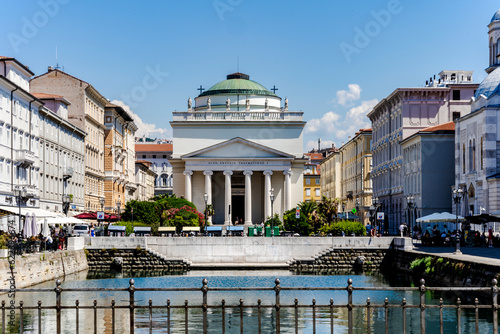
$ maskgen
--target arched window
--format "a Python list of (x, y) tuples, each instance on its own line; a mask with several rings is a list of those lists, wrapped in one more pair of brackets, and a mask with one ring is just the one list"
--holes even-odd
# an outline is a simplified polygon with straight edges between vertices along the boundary
[(476, 146), (475, 139), (473, 139), (472, 142), (472, 157), (473, 167), (473, 171), (477, 170), (476, 169)]
[(465, 144), (463, 144), (462, 155), (462, 169), (464, 175), (466, 171), (466, 169), (465, 165), (466, 161)]
[(161, 186), (163, 187), (167, 187), (168, 181), (168, 175), (166, 174), (162, 174), (161, 177)]
[(481, 170), (483, 170), (483, 166), (484, 152), (484, 139), (485, 138), (481, 137), (480, 146), (480, 166)]
[(498, 63), (498, 61), (497, 56), (500, 49), (500, 39), (498, 39), (496, 45), (495, 52), (493, 56), (494, 58), (494, 62), (497, 63)]
[(494, 64), (493, 63), (494, 58), (493, 57), (493, 40), (491, 37), (490, 39), (489, 47), (490, 51), (490, 65)]
[(468, 171), (471, 172), (472, 170), (473, 165), (472, 162), (473, 158), (472, 151), (472, 140), (469, 140), (468, 153), (469, 167)]

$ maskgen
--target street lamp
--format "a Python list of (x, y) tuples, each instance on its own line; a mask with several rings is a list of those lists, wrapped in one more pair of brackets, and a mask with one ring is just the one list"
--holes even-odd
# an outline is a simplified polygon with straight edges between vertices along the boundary
[(121, 220), (120, 217), (120, 211), (121, 203), (120, 198), (117, 202), (116, 200), (116, 204), (118, 213), (118, 219)]
[(21, 218), (21, 202), (24, 202), (27, 198), (27, 192), (26, 188), (20, 188), (18, 187), (13, 190), (15, 196), (18, 204), (19, 210), (19, 233), (21, 234), (22, 227)]
[(361, 221), (360, 213), (358, 213), (360, 205), (359, 200), (357, 197), (355, 203), (356, 212), (359, 218), (359, 221)]
[(376, 216), (379, 208), (381, 204), (378, 198), (376, 197), (372, 199), (372, 203), (374, 207), (374, 227), (376, 230), (377, 233), (378, 231), (378, 221)]
[(411, 218), (411, 210), (413, 207), (415, 203), (415, 200), (413, 196), (407, 196), (407, 200), (408, 218), (408, 227), (410, 231), (410, 235), (412, 235), (413, 231), (413, 221)]
[(346, 203), (344, 202), (342, 202), (342, 212), (344, 217), (343, 218), (345, 221), (345, 211)]
[(65, 194), (62, 196), (63, 212), (67, 217), (67, 214), (69, 210), (69, 206), (71, 202), (70, 196), (71, 195)]
[[(101, 211), (104, 219), (104, 209), (105, 199), (104, 197), (100, 197), (99, 200), (101, 207)], [(102, 224), (103, 226), (102, 220), (101, 218), (99, 222), (100, 226), (100, 230), (102, 230)], [(100, 232), (101, 234), (101, 231)]]
[(208, 195), (206, 192), (204, 195), (205, 210), (204, 214), (205, 212), (205, 236), (207, 233), (207, 209)]
[(460, 249), (460, 236), (458, 228), (459, 221), (458, 217), (458, 213), (459, 205), (461, 201), (463, 195), (463, 191), (460, 187), (456, 187), (453, 191), (453, 199), (456, 205), (456, 235), (455, 250), (454, 254), (458, 255), (462, 254), (461, 250)]
[(273, 207), (273, 203), (275, 198), (274, 194), (274, 190), (273, 187), (270, 191), (271, 209), (271, 236), (274, 237), (274, 224)]

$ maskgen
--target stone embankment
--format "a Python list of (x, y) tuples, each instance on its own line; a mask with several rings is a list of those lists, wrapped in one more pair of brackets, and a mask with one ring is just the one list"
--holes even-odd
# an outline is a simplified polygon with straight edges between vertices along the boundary
[[(54, 252), (45, 252), (16, 256), (15, 267), (15, 282), (16, 288), (24, 288), (47, 281), (53, 280), (88, 269), (87, 259), (83, 250), (63, 250)], [(9, 261), (5, 258), (0, 260), (0, 289), (10, 289), (10, 280), (11, 275)]]
[(328, 249), (323, 252), (314, 258), (310, 259), (295, 259), (289, 263), (290, 270), (304, 273), (309, 272), (340, 270), (342, 271), (361, 270), (380, 270), (385, 263), (388, 250), (378, 249), (380, 250), (368, 249)]
[(129, 272), (127, 271), (141, 272), (139, 271), (149, 272), (153, 271), (160, 272), (183, 272), (188, 270), (190, 263), (183, 259), (169, 259), (162, 255), (152, 250), (137, 247), (133, 249), (128, 248), (122, 249), (110, 248), (112, 249), (86, 249), (89, 270), (96, 271), (106, 272), (111, 270)]

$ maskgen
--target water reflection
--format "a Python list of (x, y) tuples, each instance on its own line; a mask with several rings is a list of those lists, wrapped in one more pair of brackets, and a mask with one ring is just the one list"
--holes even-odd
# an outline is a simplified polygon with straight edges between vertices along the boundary
[[(375, 287), (410, 286), (411, 282), (406, 278), (394, 281), (394, 275), (388, 277), (378, 273), (363, 274), (309, 275), (296, 274), (286, 271), (190, 271), (178, 276), (134, 277), (136, 287), (146, 288), (201, 287), (203, 278), (208, 278), (208, 287), (275, 287), (275, 278), (280, 277), (281, 287), (346, 287), (348, 278), (352, 278), (354, 287)], [(259, 298), (263, 305), (275, 305), (275, 291), (223, 291), (219, 292), (209, 291), (208, 304), (220, 306), (223, 298), (226, 303), (225, 310), (214, 308), (208, 309), (209, 333), (221, 333), (223, 317), (227, 333), (239, 333), (242, 318), (246, 333), (257, 333), (258, 320), (258, 308), (243, 308), (242, 312), (238, 306), (241, 297), (244, 305), (256, 305)], [(186, 299), (191, 306), (203, 303), (201, 291), (175, 292), (146, 292), (138, 291), (135, 295), (136, 305), (147, 306), (150, 299), (153, 305), (166, 305), (169, 300), (172, 307), (169, 320), (166, 309), (152, 311), (153, 333), (166, 333), (169, 321), (172, 333), (183, 333), (186, 325), (184, 305)], [(331, 315), (333, 319), (335, 333), (347, 333), (347, 309), (334, 307), (332, 314), (329, 307), (317, 307), (315, 313), (316, 320), (313, 325), (313, 312), (312, 308), (298, 309), (298, 328), (301, 333), (311, 333), (314, 325), (317, 333), (330, 333)], [(329, 305), (332, 298), (336, 306), (347, 303), (347, 291), (320, 291), (303, 290), (299, 291), (282, 291), (280, 295), (281, 305), (293, 305), (296, 297), (299, 305), (311, 305), (314, 298), (317, 305)], [(62, 304), (67, 306), (75, 305), (75, 300), (79, 300), (81, 306), (92, 306), (95, 299), (99, 305), (110, 305), (113, 299), (117, 305), (128, 305), (129, 292), (96, 291), (92, 292), (63, 292)], [(365, 304), (369, 296), (372, 305), (383, 304), (386, 297), (391, 305), (400, 305), (404, 297), (408, 305), (419, 305), (419, 292), (390, 291), (353, 291), (354, 304)], [(62, 284), (62, 289), (79, 288), (128, 288), (130, 279), (126, 277), (87, 279), (87, 272), (68, 277)], [(23, 300), (26, 306), (36, 306), (38, 300), (42, 300), (42, 305), (55, 305), (55, 293), (17, 293), (17, 300)], [(295, 333), (295, 308), (283, 307), (280, 311), (281, 333)], [(262, 333), (273, 333), (276, 329), (276, 313), (274, 308), (261, 308)], [(385, 333), (385, 309), (372, 309), (369, 316), (372, 333)], [(112, 333), (112, 309), (97, 310), (98, 333)], [(129, 333), (129, 309), (116, 309), (115, 314), (115, 333)], [(188, 310), (188, 323), (189, 333), (202, 333), (202, 311), (198, 308)], [(389, 333), (401, 333), (403, 324), (401, 308), (389, 308)], [(94, 309), (80, 309), (80, 333), (93, 333)], [(146, 309), (136, 309), (136, 333), (149, 333), (150, 310)], [(366, 333), (368, 317), (366, 309), (354, 308), (353, 313), (355, 333)], [(26, 310), (23, 323), (25, 333), (38, 333), (37, 310)], [(74, 333), (77, 315), (75, 310), (62, 310), (63, 333)], [(419, 333), (419, 309), (406, 309), (407, 333)], [(55, 333), (55, 310), (42, 310), (42, 333)], [(439, 309), (426, 309), (427, 332), (432, 333), (439, 332)], [(443, 314), (445, 326), (444, 333), (456, 333), (456, 310), (445, 310)], [(491, 331), (491, 310), (480, 310), (480, 331), (486, 333)], [(462, 332), (475, 329), (473, 309), (462, 313)], [(428, 292), (426, 296), (426, 303), (437, 304), (441, 295)], [(36, 286), (54, 288), (53, 281)], [(456, 302), (452, 295), (445, 299), (445, 303)], [(10, 333), (18, 333), (20, 328), (10, 328)]]

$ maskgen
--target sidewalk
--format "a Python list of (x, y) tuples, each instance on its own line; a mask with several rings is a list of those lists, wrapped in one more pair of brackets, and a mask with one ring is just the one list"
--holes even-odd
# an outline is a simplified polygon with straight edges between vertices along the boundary
[(460, 248), (462, 255), (454, 255), (455, 247), (431, 247), (418, 245), (414, 245), (413, 252), (424, 254), (435, 255), (455, 259), (459, 259), (465, 261), (473, 262), (496, 266), (500, 267), (500, 248), (474, 247), (462, 247)]

